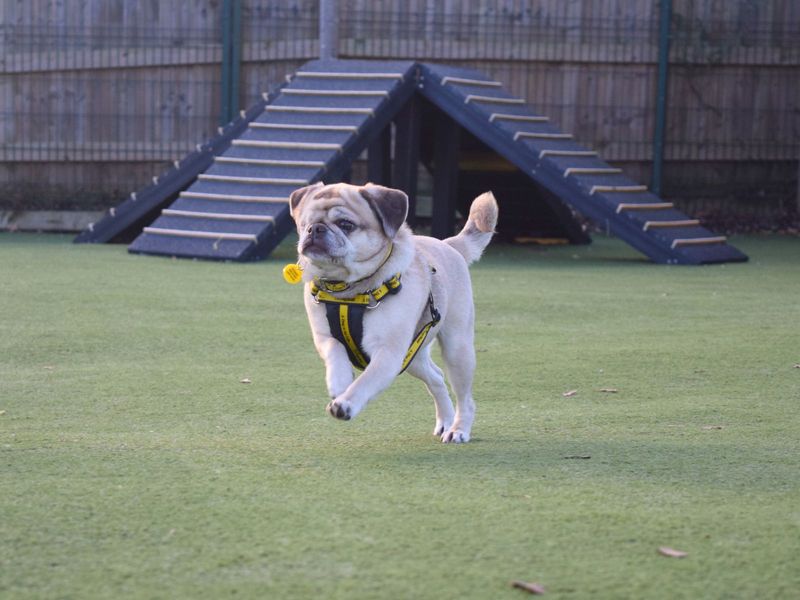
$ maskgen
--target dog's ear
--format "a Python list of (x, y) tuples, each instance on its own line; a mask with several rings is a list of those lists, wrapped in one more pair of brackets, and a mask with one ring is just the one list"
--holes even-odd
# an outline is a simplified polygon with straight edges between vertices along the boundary
[(318, 182), (314, 184), (300, 188), (292, 192), (289, 199), (290, 213), (293, 219), (297, 220), (297, 215), (299, 214), (301, 205), (308, 195), (311, 192), (324, 186), (322, 182)]
[(359, 189), (359, 194), (367, 201), (379, 220), (387, 237), (393, 238), (406, 219), (408, 211), (408, 198), (406, 194), (399, 190), (369, 183)]

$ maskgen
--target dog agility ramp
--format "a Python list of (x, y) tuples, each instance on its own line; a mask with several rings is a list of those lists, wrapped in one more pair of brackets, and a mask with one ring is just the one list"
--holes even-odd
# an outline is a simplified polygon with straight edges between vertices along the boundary
[(690, 218), (622, 174), (620, 170), (602, 161), (596, 153), (575, 143), (571, 135), (560, 131), (544, 116), (532, 111), (523, 99), (513, 97), (497, 82), (477, 71), (429, 64), (422, 64), (422, 93), (449, 116), (564, 202), (596, 223), (607, 226), (613, 233), (657, 263), (698, 264), (748, 260), (746, 256), (728, 244), (724, 237), (715, 235)]
[(414, 93), (414, 62), (312, 61), (303, 66), (273, 100), (205, 171), (130, 245), (129, 251), (136, 253), (240, 261), (264, 258), (293, 227), (288, 204), (289, 194), (297, 188), (322, 179), (335, 180), (345, 173), (352, 162), (383, 129)]

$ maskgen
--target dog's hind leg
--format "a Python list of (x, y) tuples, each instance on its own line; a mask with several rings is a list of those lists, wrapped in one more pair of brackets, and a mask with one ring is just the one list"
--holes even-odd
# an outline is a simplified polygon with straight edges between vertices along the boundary
[(430, 355), (432, 345), (428, 345), (420, 351), (408, 367), (407, 372), (423, 381), (435, 404), (436, 420), (433, 435), (441, 436), (452, 427), (455, 415), (452, 401), (449, 395), (443, 372), (433, 361)]
[(472, 393), (472, 387), (476, 360), (472, 335), (448, 336), (444, 330), (438, 338), (441, 344), (447, 378), (457, 400), (455, 416), (452, 426), (442, 434), (442, 442), (447, 443), (461, 443), (469, 441), (475, 413), (475, 405)]

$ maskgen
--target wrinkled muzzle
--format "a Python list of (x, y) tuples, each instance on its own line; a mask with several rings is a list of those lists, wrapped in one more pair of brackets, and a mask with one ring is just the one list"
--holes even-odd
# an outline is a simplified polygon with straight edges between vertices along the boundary
[(326, 224), (322, 223), (314, 223), (307, 228), (300, 243), (300, 247), (301, 253), (312, 258), (326, 256), (337, 256), (341, 250), (341, 245), (338, 241), (336, 236)]

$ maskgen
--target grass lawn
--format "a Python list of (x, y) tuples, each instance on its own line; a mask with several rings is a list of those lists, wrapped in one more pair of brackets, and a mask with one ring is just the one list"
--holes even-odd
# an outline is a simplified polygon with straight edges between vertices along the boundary
[[(472, 443), (446, 447), (432, 438), (433, 406), (421, 383), (406, 375), (351, 423), (327, 417), (323, 366), (313, 350), (299, 289), (282, 283), (280, 268), (295, 255), (289, 240), (266, 263), (221, 264), (128, 255), (123, 246), (75, 246), (69, 237), (1, 234), (0, 249), (0, 590), (1, 598), (359, 598), (514, 599), (528, 595), (509, 586), (512, 580), (536, 581), (554, 598), (797, 598), (800, 578), (800, 367), (800, 238), (740, 237), (732, 242), (752, 257), (748, 264), (669, 268), (646, 263), (619, 241), (599, 237), (590, 247), (493, 247), (473, 271), (477, 310), (477, 417)], [(658, 555), (662, 545), (689, 553), (681, 559)]]

